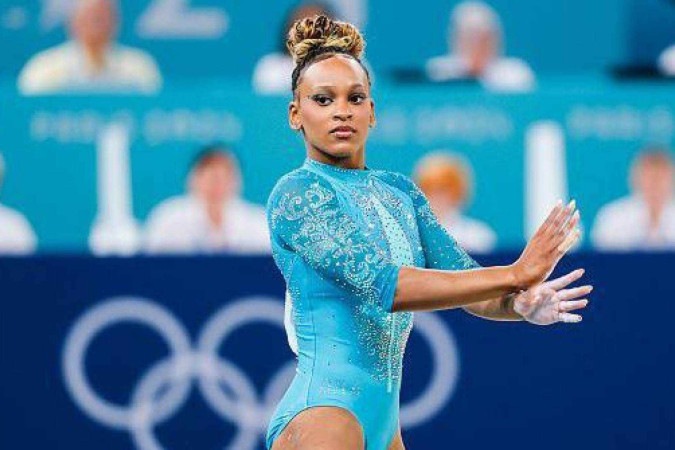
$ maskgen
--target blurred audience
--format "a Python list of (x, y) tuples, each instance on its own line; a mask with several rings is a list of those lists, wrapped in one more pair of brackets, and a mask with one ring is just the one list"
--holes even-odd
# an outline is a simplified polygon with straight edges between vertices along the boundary
[(286, 48), (287, 33), (292, 24), (297, 20), (307, 17), (312, 17), (318, 15), (326, 15), (330, 17), (334, 16), (333, 12), (328, 6), (318, 2), (307, 2), (300, 4), (289, 11), (283, 24), (278, 41), (278, 47), (276, 52), (265, 55), (258, 61), (254, 70), (253, 79), (253, 86), (256, 93), (263, 95), (268, 95), (289, 94), (291, 90), (291, 84), (292, 72), (294, 68), (294, 63)]
[(69, 41), (41, 52), (31, 58), (21, 72), (18, 83), (19, 89), (24, 95), (35, 95), (68, 92), (108, 93), (112, 92), (129, 93), (153, 93), (159, 90), (162, 82), (160, 73), (154, 59), (143, 51), (118, 45), (115, 41), (119, 23), (118, 6), (115, 0), (77, 0), (69, 22)]
[(205, 147), (196, 157), (189, 173), (187, 194), (165, 200), (150, 213), (145, 230), (145, 249), (148, 253), (199, 254), (221, 253), (250, 254), (270, 252), (270, 242), (264, 208), (248, 203), (241, 198), (242, 182), (239, 166), (233, 153), (219, 145)]
[[(29, 222), (22, 214), (17, 211), (0, 204), (0, 255), (25, 255), (33, 253), (36, 247), (37, 241), (35, 234)], [(0, 187), (4, 176), (4, 160), (0, 153)]]
[(526, 62), (516, 58), (503, 56), (503, 36), (500, 18), (490, 6), (480, 1), (466, 1), (457, 5), (452, 12), (447, 33), (448, 54), (429, 59), (426, 66), (427, 76), (434, 81), (444, 81), (466, 79), (477, 79), (487, 90), (520, 92), (532, 90), (535, 85), (535, 74)]
[(675, 222), (674, 167), (672, 157), (666, 149), (647, 149), (637, 157), (631, 167), (630, 176), (631, 195), (612, 202), (604, 206), (598, 213), (592, 233), (593, 244), (600, 250), (616, 250), (620, 251), (643, 250), (656, 250), (675, 249)]
[(658, 66), (662, 74), (669, 77), (675, 77), (675, 43), (664, 50), (659, 57)]
[(454, 238), (469, 252), (488, 252), (494, 249), (497, 238), (495, 232), (485, 223), (464, 215), (463, 211), (471, 196), (473, 188), (473, 181), (470, 167), (460, 159), (443, 152), (434, 152), (422, 158), (417, 164), (414, 170), (414, 180), (426, 196), (433, 211), (441, 223)]

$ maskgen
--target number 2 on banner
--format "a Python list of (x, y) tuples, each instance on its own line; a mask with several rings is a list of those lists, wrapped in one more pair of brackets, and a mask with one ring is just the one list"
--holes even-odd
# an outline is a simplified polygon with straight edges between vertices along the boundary
[(191, 8), (189, 0), (153, 0), (138, 20), (136, 24), (136, 30), (139, 36), (147, 38), (201, 39), (216, 39), (222, 37), (229, 27), (229, 18), (227, 14), (222, 8), (212, 7)]

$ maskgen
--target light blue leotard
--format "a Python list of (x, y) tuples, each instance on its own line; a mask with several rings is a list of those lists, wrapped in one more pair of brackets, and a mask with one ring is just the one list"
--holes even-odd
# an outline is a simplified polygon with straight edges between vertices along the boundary
[(298, 345), (298, 364), (295, 377), (272, 417), (267, 434), (268, 449), (294, 416), (306, 409), (315, 406), (334, 406), (346, 409), (358, 419), (363, 429), (367, 450), (386, 450), (398, 427), (400, 387), (403, 355), (413, 318), (409, 312), (391, 312), (399, 268), (405, 266), (460, 270), (477, 266), (438, 223), (425, 197), (409, 178), (394, 172), (337, 168), (308, 158), (302, 166), (281, 178), (271, 194), (267, 208), (274, 258), (286, 281), (293, 307), (293, 319)]

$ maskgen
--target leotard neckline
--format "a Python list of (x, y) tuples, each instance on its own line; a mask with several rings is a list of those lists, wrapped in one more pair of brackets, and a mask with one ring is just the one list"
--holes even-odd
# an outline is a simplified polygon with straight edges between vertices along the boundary
[(318, 170), (341, 180), (348, 181), (366, 181), (373, 171), (366, 166), (362, 169), (348, 169), (339, 167), (329, 164), (323, 163), (307, 157), (303, 165), (308, 168)]

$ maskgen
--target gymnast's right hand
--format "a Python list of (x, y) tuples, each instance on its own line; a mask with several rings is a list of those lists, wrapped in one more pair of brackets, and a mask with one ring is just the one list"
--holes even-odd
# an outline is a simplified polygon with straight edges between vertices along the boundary
[(564, 206), (561, 201), (554, 207), (547, 218), (532, 237), (520, 257), (512, 266), (514, 278), (518, 287), (525, 289), (545, 281), (549, 276), (562, 256), (572, 247), (579, 238), (580, 232), (577, 226), (579, 222), (580, 216), (573, 199), (568, 205)]

